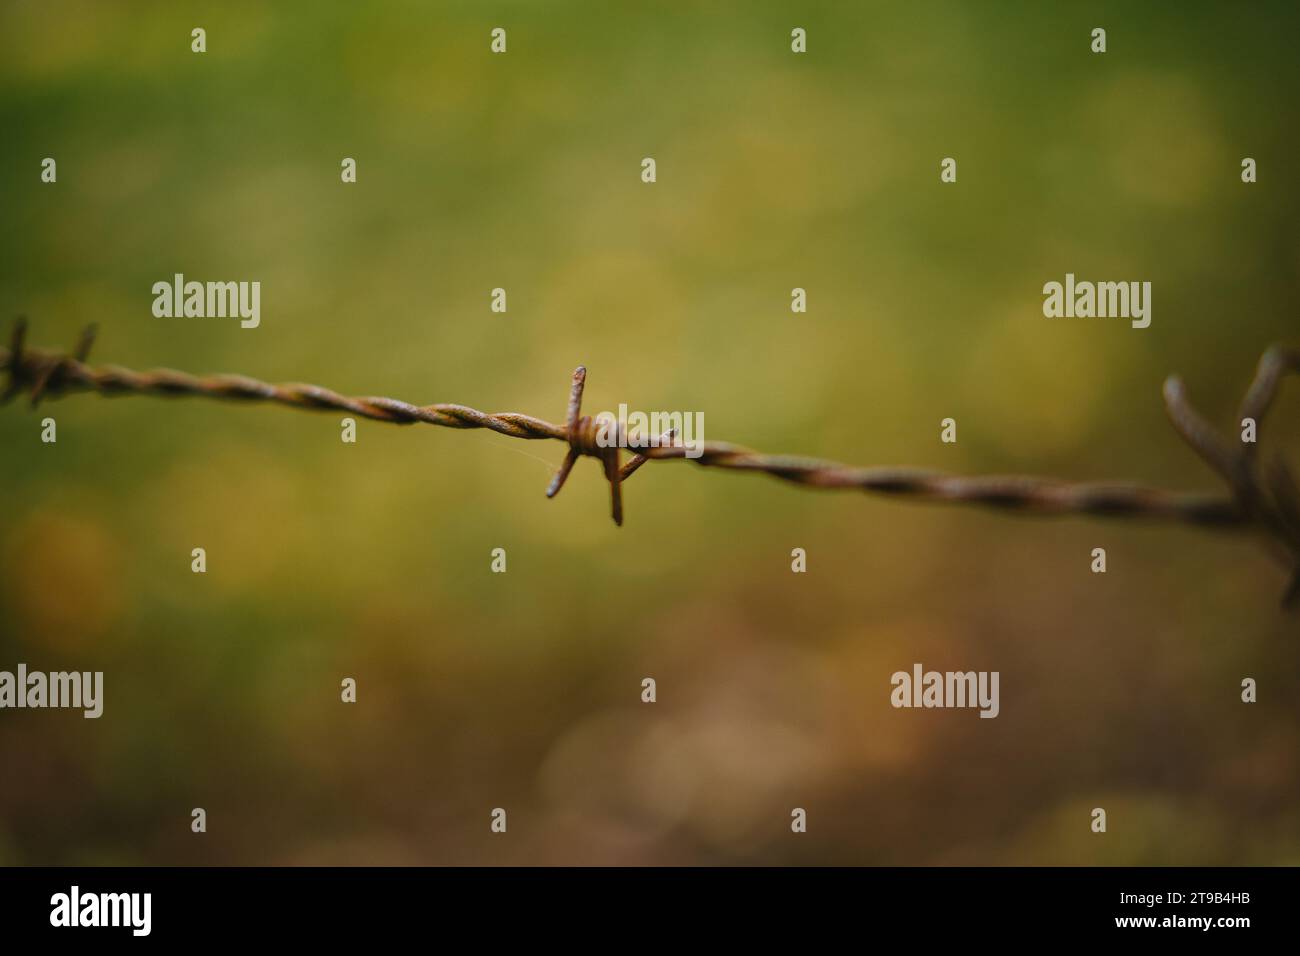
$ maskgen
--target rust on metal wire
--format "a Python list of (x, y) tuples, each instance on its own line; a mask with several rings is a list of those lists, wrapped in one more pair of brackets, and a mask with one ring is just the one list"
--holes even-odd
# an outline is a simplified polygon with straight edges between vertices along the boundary
[[(959, 502), (1034, 514), (1068, 514), (1172, 520), (1196, 526), (1254, 531), (1263, 538), (1292, 574), (1283, 603), (1300, 604), (1300, 497), (1293, 474), (1279, 454), (1261, 464), (1255, 443), (1229, 441), (1193, 408), (1178, 377), (1170, 377), (1164, 384), (1165, 407), (1174, 426), (1188, 444), (1225, 481), (1229, 494), (1219, 496), (1188, 494), (1131, 483), (1078, 483), (1025, 475), (960, 476), (927, 469), (880, 467), (864, 468), (816, 459), (770, 455), (727, 443), (707, 441), (698, 446), (699, 455), (688, 459), (701, 466), (762, 473), (793, 483), (824, 489), (854, 489), (927, 501)], [(612, 519), (622, 525), (622, 484), (646, 462), (687, 458), (685, 445), (670, 431), (621, 464), (619, 443), (597, 442), (598, 423), (580, 411), (587, 370), (580, 366), (573, 374), (564, 425), (517, 413), (487, 413), (458, 404), (416, 405), (386, 397), (349, 397), (319, 386), (299, 383), (271, 384), (241, 375), (220, 374), (200, 376), (169, 369), (137, 371), (113, 365), (91, 366), (86, 362), (96, 329), (88, 327), (71, 353), (27, 347), (25, 320), (17, 321), (8, 349), (0, 349), (0, 366), (10, 378), (0, 402), (26, 392), (35, 407), (43, 398), (90, 390), (106, 395), (145, 394), (267, 402), (307, 409), (344, 411), (363, 418), (397, 424), (422, 423), (460, 429), (486, 429), (515, 438), (560, 440), (569, 444), (567, 454), (545, 493), (551, 498), (561, 489), (579, 456), (599, 459), (610, 487)], [(1238, 412), (1261, 425), (1284, 375), (1300, 371), (1300, 350), (1273, 346), (1265, 352)]]

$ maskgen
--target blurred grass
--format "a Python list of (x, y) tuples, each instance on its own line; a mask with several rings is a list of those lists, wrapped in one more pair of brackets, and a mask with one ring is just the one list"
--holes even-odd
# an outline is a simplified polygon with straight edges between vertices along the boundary
[[(572, 366), (589, 365), (588, 408), (702, 409), (709, 438), (848, 461), (1130, 479), (1190, 489), (1215, 485), (1164, 421), (1159, 382), (1178, 370), (1201, 408), (1225, 421), (1265, 344), (1294, 334), (1297, 281), (1293, 7), (1081, 5), (603, 4), (8, 4), (0, 7), (0, 308), (32, 317), (36, 344), (70, 344), (85, 321), (101, 323), (98, 360), (318, 382), (341, 390), (561, 417)], [(357, 446), (341, 445), (334, 416), (192, 402), (83, 398), (58, 403), (59, 444), (40, 446), (36, 416), (10, 406), (0, 416), (0, 665), (106, 670), (106, 717), (8, 711), (1, 722), (0, 862), (469, 862), (1295, 863), (1300, 853), (1295, 623), (1275, 610), (1282, 577), (1251, 543), (1173, 528), (1015, 518), (810, 491), (677, 465), (648, 466), (627, 487), (628, 526), (608, 522), (605, 487), (587, 462), (554, 502), (541, 497), (559, 445), (362, 423)], [(887, 676), (918, 659), (930, 667), (1002, 670), (1002, 717), (891, 710)], [(1154, 281), (1153, 325), (1042, 319), (1040, 287), (1065, 274)], [(263, 325), (152, 318), (150, 284), (173, 274), (263, 282)], [(1295, 453), (1293, 387), (1264, 434)], [(491, 807), (511, 809), (511, 840), (487, 840)], [(216, 840), (188, 833), (189, 807), (206, 806)], [(789, 840), (789, 807), (810, 808), (810, 834)], [(1093, 840), (1087, 810), (1108, 807), (1112, 833)], [(337, 704), (341, 676), (359, 678), (358, 707)], [(1111, 573), (1088, 575), (1086, 554), (1107, 547)], [(787, 53), (791, 26), (808, 28), (809, 55)], [(1260, 680), (1260, 704), (1238, 703), (1241, 676)], [(958, 418), (959, 445), (937, 443), (939, 419)], [(938, 185), (939, 158), (958, 158), (958, 184)], [(1110, 53), (1087, 53), (1093, 25), (1108, 27)], [(509, 54), (488, 53), (488, 30), (508, 27)], [(653, 710), (636, 702), (645, 675), (660, 681)], [(508, 548), (509, 574), (487, 574), (489, 551)], [(791, 287), (808, 288), (810, 313), (790, 315)], [(341, 157), (358, 158), (357, 185), (338, 183)], [(809, 549), (809, 574), (789, 574), (793, 546)], [(189, 29), (207, 28), (209, 53), (189, 53)], [(1239, 183), (1244, 155), (1259, 160), (1260, 183)], [(58, 185), (38, 182), (42, 157), (58, 159)], [(206, 546), (210, 573), (191, 575), (188, 554)], [(486, 308), (494, 286), (509, 291), (507, 316)], [(657, 157), (659, 183), (638, 182), (645, 155)]]

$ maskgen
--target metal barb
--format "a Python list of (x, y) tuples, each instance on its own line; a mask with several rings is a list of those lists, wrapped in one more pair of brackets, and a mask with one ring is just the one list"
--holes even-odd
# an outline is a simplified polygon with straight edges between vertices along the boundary
[(606, 478), (610, 483), (612, 516), (616, 525), (621, 526), (623, 518), (621, 490), (621, 483), (625, 476), (620, 468), (617, 425), (597, 421), (589, 416), (580, 416), (587, 369), (580, 365), (573, 373), (565, 425), (565, 438), (569, 445), (569, 450), (547, 489), (547, 498), (554, 497), (562, 487), (579, 457), (586, 455), (601, 460)]
[(1227, 484), (1238, 507), (1249, 525), (1261, 530), (1271, 548), (1282, 562), (1292, 565), (1292, 579), (1282, 599), (1283, 607), (1295, 606), (1300, 600), (1300, 511), (1295, 481), (1284, 459), (1279, 455), (1273, 457), (1266, 468), (1261, 469), (1256, 451), (1259, 422), (1271, 404), (1284, 372), (1300, 370), (1299, 353), (1274, 346), (1266, 351), (1259, 364), (1256, 375), (1239, 408), (1239, 419), (1252, 418), (1256, 425), (1256, 442), (1241, 441), (1231, 442), (1190, 406), (1182, 381), (1173, 375), (1164, 384), (1165, 407), (1174, 426), (1197, 453)]
[(84, 328), (71, 354), (25, 349), (27, 325), (25, 317), (19, 317), (15, 322), (8, 354), (0, 365), (9, 373), (10, 381), (0, 400), (0, 405), (8, 401), (21, 391), (29, 390), (31, 407), (35, 408), (47, 393), (56, 392), (62, 390), (64, 377), (84, 365), (96, 336), (97, 328), (93, 323)]
[[(73, 392), (95, 391), (105, 395), (146, 394), (266, 402), (307, 409), (344, 411), (368, 419), (396, 424), (422, 423), (460, 429), (487, 429), (513, 438), (565, 441), (569, 448), (546, 493), (550, 498), (560, 491), (579, 457), (598, 458), (610, 487), (612, 518), (622, 524), (622, 484), (647, 462), (688, 459), (703, 467), (764, 473), (782, 480), (814, 488), (850, 489), (933, 502), (956, 502), (1038, 515), (1067, 514), (1172, 520), (1203, 528), (1258, 532), (1289, 571), (1285, 604), (1300, 605), (1300, 497), (1291, 471), (1277, 455), (1261, 465), (1254, 443), (1227, 440), (1190, 405), (1183, 382), (1173, 376), (1164, 383), (1165, 407), (1177, 431), (1228, 485), (1229, 496), (1193, 495), (1129, 483), (1077, 483), (1026, 475), (961, 476), (914, 468), (859, 468), (835, 462), (766, 454), (721, 442), (702, 442), (692, 457), (672, 430), (651, 442), (621, 434), (618, 423), (580, 414), (587, 369), (580, 365), (573, 374), (563, 426), (518, 413), (487, 413), (457, 404), (414, 405), (386, 397), (348, 397), (319, 386), (298, 383), (272, 384), (239, 375), (196, 376), (167, 368), (142, 372), (116, 366), (92, 366), (85, 364), (95, 335), (94, 325), (86, 328), (72, 354), (27, 347), (25, 319), (17, 320), (7, 349), (0, 349), (0, 368), (9, 378), (0, 402), (27, 391), (33, 403)], [(1264, 353), (1240, 407), (1240, 418), (1254, 418), (1257, 430), (1285, 374), (1300, 372), (1300, 350), (1272, 347)], [(620, 449), (626, 443), (637, 451), (620, 465)]]

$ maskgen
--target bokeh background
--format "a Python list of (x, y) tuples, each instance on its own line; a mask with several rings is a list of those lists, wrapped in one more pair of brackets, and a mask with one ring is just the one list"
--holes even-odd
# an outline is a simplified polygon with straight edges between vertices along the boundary
[[(1192, 491), (1218, 487), (1165, 421), (1159, 385), (1176, 370), (1204, 411), (1226, 426), (1263, 347), (1298, 331), (1297, 17), (1293, 4), (263, 3), (4, 2), (0, 15), (0, 313), (31, 317), (33, 343), (61, 347), (96, 320), (99, 362), (221, 371), (562, 419), (572, 367), (589, 366), (587, 407), (703, 410), (708, 438), (858, 463), (1136, 480)], [(557, 500), (542, 495), (564, 446), (484, 434), (361, 423), (356, 446), (339, 442), (339, 415), (184, 400), (79, 396), (50, 403), (60, 439), (51, 447), (23, 402), (0, 409), (0, 668), (104, 670), (105, 716), (93, 722), (72, 711), (0, 712), (0, 862), (7, 864), (366, 863), (1294, 864), (1300, 861), (1300, 625), (1277, 608), (1285, 577), (1253, 541), (1157, 524), (1030, 518), (813, 490), (676, 463), (649, 465), (627, 486), (627, 525), (614, 528), (598, 466), (584, 459)], [(919, 660), (928, 668), (1001, 671), (1001, 716), (891, 709), (889, 675)], [(262, 327), (151, 316), (151, 284), (172, 276), (262, 281)], [(1153, 281), (1153, 322), (1043, 319), (1041, 285), (1070, 271), (1082, 278)], [(1266, 445), (1295, 455), (1300, 397), (1292, 385), (1263, 431)], [(509, 810), (508, 835), (489, 833), (491, 808)], [(508, 29), (508, 54), (488, 52), (492, 27)], [(958, 184), (939, 184), (943, 156), (958, 159)], [(1109, 573), (1089, 573), (1091, 548), (1108, 549)], [(1109, 53), (1089, 53), (1092, 27), (1108, 29)], [(359, 703), (339, 703), (342, 677), (358, 679)], [(945, 416), (959, 420), (958, 445), (937, 440)], [(809, 54), (789, 52), (792, 27), (808, 30)], [(508, 315), (488, 311), (495, 286), (509, 290)], [(808, 549), (808, 574), (790, 573), (791, 548)], [(639, 702), (642, 677), (657, 678), (659, 703)], [(342, 157), (358, 159), (359, 182), (340, 184)], [(793, 286), (809, 290), (808, 314), (789, 311)], [(1257, 705), (1238, 700), (1244, 676), (1260, 682)], [(641, 157), (657, 158), (658, 183), (640, 183)], [(808, 809), (809, 833), (789, 832), (794, 806)], [(1109, 833), (1089, 832), (1094, 806), (1108, 809)], [(508, 573), (488, 573), (494, 547), (508, 549)], [(43, 157), (58, 159), (57, 185), (38, 180)], [(1242, 157), (1258, 160), (1259, 183), (1240, 182)], [(208, 30), (208, 53), (189, 52), (194, 26)], [(189, 571), (195, 546), (208, 549), (207, 575)], [(189, 832), (196, 806), (208, 810), (209, 833)]]

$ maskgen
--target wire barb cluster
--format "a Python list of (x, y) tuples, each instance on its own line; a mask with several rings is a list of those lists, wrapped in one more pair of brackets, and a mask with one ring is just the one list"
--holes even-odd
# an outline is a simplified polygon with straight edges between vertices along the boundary
[[(808, 487), (858, 490), (928, 501), (959, 502), (1035, 514), (1069, 514), (1174, 520), (1196, 526), (1255, 531), (1261, 535), (1292, 575), (1283, 604), (1300, 604), (1300, 496), (1293, 474), (1279, 453), (1262, 462), (1256, 443), (1228, 441), (1190, 405), (1180, 378), (1170, 377), (1164, 384), (1165, 405), (1173, 425), (1194, 451), (1224, 479), (1230, 493), (1225, 496), (1187, 494), (1131, 483), (1078, 483), (1025, 475), (963, 476), (916, 468), (864, 468), (816, 459), (770, 455), (723, 442), (703, 442), (689, 459), (701, 466), (762, 473)], [(17, 320), (9, 349), (0, 349), (0, 366), (10, 378), (0, 403), (26, 391), (35, 407), (43, 398), (90, 390), (106, 395), (147, 394), (267, 402), (309, 409), (342, 411), (368, 419), (398, 424), (422, 423), (453, 428), (486, 429), (515, 438), (563, 440), (570, 448), (545, 494), (557, 495), (580, 456), (597, 458), (611, 489), (611, 510), (615, 524), (623, 524), (622, 484), (648, 461), (684, 459), (688, 450), (672, 431), (651, 442), (619, 434), (617, 424), (580, 415), (587, 370), (580, 365), (573, 374), (564, 425), (517, 413), (487, 413), (457, 404), (416, 405), (386, 397), (349, 397), (319, 386), (299, 383), (271, 384), (240, 375), (195, 375), (166, 368), (142, 372), (116, 366), (90, 366), (86, 362), (96, 329), (88, 327), (71, 353), (26, 347), (26, 321)], [(1239, 410), (1239, 419), (1253, 419), (1258, 430), (1285, 374), (1300, 371), (1300, 350), (1273, 346), (1265, 352)], [(622, 443), (639, 449), (626, 463), (621, 462)]]

